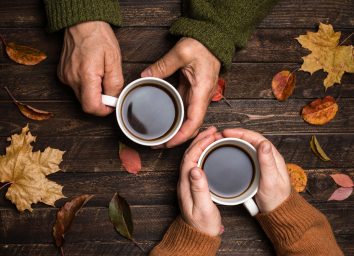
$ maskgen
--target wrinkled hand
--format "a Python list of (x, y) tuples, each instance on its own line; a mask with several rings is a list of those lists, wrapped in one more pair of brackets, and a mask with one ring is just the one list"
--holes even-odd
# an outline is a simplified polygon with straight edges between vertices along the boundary
[(221, 64), (219, 60), (202, 44), (196, 40), (191, 38), (182, 38), (167, 54), (142, 72), (141, 76), (146, 77), (151, 76), (161, 78), (165, 78), (171, 75), (179, 69), (181, 72), (178, 90), (182, 97), (187, 108), (186, 119), (178, 133), (168, 142), (164, 145), (169, 148), (181, 144), (197, 135), (200, 127), (202, 125), (208, 106), (216, 88), (219, 73)]
[(92, 21), (78, 24), (68, 28), (65, 30), (64, 43), (58, 68), (58, 77), (64, 83), (71, 86), (82, 105), (82, 108), (85, 112), (99, 116), (104, 116), (112, 112), (114, 109), (104, 105), (101, 99), (101, 93), (113, 96), (117, 96), (120, 92), (124, 84), (122, 71), (120, 47), (113, 31), (109, 24), (101, 21)]
[(227, 129), (222, 132), (215, 135), (217, 139), (224, 137), (230, 137), (242, 139), (252, 144), (257, 150), (260, 167), (260, 182), (258, 191), (255, 197), (258, 206), (261, 212), (268, 213), (276, 208), (287, 199), (291, 192), (291, 185), (286, 165), (283, 158), (271, 142), (260, 134), (255, 132), (239, 128), (234, 129)]
[(206, 176), (204, 172), (201, 169), (197, 168), (197, 162), (204, 149), (215, 140), (216, 127), (211, 127), (198, 135), (187, 150), (182, 161), (179, 180), (177, 189), (180, 208), (182, 217), (185, 222), (198, 230), (211, 236), (217, 236), (223, 232), (223, 227), (221, 223), (221, 217), (218, 209), (212, 201), (210, 194)]

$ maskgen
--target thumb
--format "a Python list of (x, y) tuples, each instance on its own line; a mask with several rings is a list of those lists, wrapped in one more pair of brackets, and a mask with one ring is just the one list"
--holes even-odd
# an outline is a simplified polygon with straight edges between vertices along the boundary
[(263, 177), (267, 177), (271, 179), (277, 171), (277, 167), (276, 164), (275, 159), (272, 152), (272, 145), (269, 141), (265, 140), (260, 143), (260, 144), (258, 148), (258, 156), (261, 172), (261, 178)]
[(183, 63), (174, 49), (172, 49), (164, 56), (153, 64), (148, 67), (141, 73), (141, 77), (148, 77), (150, 76), (160, 78), (165, 78), (171, 75), (176, 72), (179, 68), (183, 67)]
[(209, 190), (207, 179), (204, 172), (199, 168), (195, 167), (191, 170), (190, 175), (190, 186), (193, 203), (194, 207), (201, 209), (209, 206), (212, 202)]

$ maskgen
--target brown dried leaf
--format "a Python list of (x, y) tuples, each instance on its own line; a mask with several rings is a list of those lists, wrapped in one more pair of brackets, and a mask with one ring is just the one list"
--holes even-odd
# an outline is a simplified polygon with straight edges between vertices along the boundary
[(133, 174), (137, 174), (141, 169), (141, 162), (139, 153), (135, 150), (120, 142), (119, 145), (119, 156), (123, 166), (126, 170), (128, 172)]
[(312, 102), (309, 104), (303, 107), (301, 114), (303, 119), (307, 122), (314, 125), (323, 125), (327, 123), (333, 119), (335, 117), (338, 110), (338, 105), (335, 100), (332, 96), (327, 96), (322, 99), (317, 99)]
[(64, 242), (64, 237), (65, 235), (68, 231), (71, 225), (73, 220), (79, 211), (93, 196), (94, 195), (82, 195), (74, 198), (70, 201), (65, 203), (58, 211), (56, 217), (56, 221), (53, 227), (53, 236), (57, 247), (62, 247)]
[(314, 154), (323, 161), (331, 161), (331, 160), (324, 151), (318, 141), (316, 137), (316, 136), (313, 135), (310, 142), (310, 146)]
[(295, 75), (289, 71), (281, 71), (274, 76), (272, 82), (272, 89), (273, 93), (277, 100), (282, 101), (286, 100), (289, 96), (291, 96), (294, 90), (296, 79)]
[(11, 142), (11, 145), (6, 148), (6, 155), (0, 157), (0, 183), (10, 182), (8, 183), (12, 185), (7, 189), (6, 198), (12, 201), (20, 212), (27, 210), (32, 211), (31, 204), (35, 203), (42, 202), (48, 205), (54, 206), (55, 201), (64, 197), (62, 190), (63, 187), (56, 183), (47, 179), (46, 176), (59, 171), (59, 164), (61, 163), (64, 152), (59, 150), (48, 147), (42, 152), (38, 151), (32, 152), (33, 148), (31, 144), (36, 138), (29, 131), (28, 125), (22, 129), (22, 134), (14, 134), (7, 140)]
[(35, 65), (46, 59), (47, 57), (45, 53), (37, 49), (22, 45), (18, 45), (18, 44), (12, 42), (8, 43), (6, 43), (4, 39), (0, 36), (0, 37), (2, 41), (5, 46), (8, 57), (19, 64), (28, 65)]
[(290, 178), (291, 183), (296, 192), (300, 192), (304, 191), (306, 187), (307, 183), (307, 176), (303, 169), (299, 166), (295, 164), (289, 163), (286, 164)]
[(12, 99), (14, 103), (15, 104), (16, 104), (21, 113), (26, 117), (30, 119), (39, 121), (46, 120), (54, 116), (54, 114), (50, 112), (45, 111), (34, 108), (33, 107), (22, 103), (17, 100), (16, 100), (7, 87), (4, 87), (7, 92)]

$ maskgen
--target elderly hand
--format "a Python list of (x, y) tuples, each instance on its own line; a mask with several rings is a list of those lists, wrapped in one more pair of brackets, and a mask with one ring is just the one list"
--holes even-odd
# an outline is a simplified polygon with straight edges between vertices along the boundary
[(165, 146), (169, 148), (183, 143), (198, 134), (199, 129), (203, 122), (208, 106), (216, 88), (221, 64), (219, 60), (202, 44), (196, 40), (191, 38), (182, 38), (167, 54), (142, 72), (141, 76), (146, 77), (151, 76), (161, 78), (165, 78), (171, 75), (179, 69), (181, 73), (178, 90), (182, 97), (187, 108), (186, 119), (179, 131)]
[(227, 129), (222, 132), (215, 135), (217, 140), (223, 137), (239, 138), (252, 144), (257, 149), (260, 168), (260, 182), (258, 191), (255, 197), (258, 206), (261, 212), (268, 213), (276, 208), (287, 199), (291, 192), (291, 185), (286, 165), (283, 158), (271, 142), (260, 134), (255, 132), (239, 128), (234, 129)]
[(64, 83), (71, 86), (82, 105), (82, 108), (85, 112), (99, 116), (104, 116), (112, 112), (113, 109), (103, 104), (101, 98), (101, 93), (113, 96), (118, 96), (123, 86), (123, 79), (120, 48), (118, 42), (112, 29), (109, 24), (101, 21), (91, 21), (78, 24), (68, 28), (65, 30), (64, 43), (58, 68), (58, 77)]
[(197, 162), (204, 149), (215, 140), (216, 127), (211, 127), (198, 135), (186, 151), (181, 165), (180, 176), (177, 189), (180, 208), (182, 217), (185, 222), (198, 230), (211, 236), (217, 236), (223, 232), (223, 227), (221, 223), (221, 218), (219, 210), (212, 201), (211, 198), (205, 173), (201, 169), (197, 168)]

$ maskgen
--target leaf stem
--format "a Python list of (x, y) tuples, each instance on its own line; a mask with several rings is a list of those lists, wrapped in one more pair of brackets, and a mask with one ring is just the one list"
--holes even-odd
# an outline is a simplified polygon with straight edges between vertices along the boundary
[(15, 99), (15, 98), (7, 87), (5, 85), (4, 89), (7, 91), (8, 94), (15, 103), (18, 103), (19, 101)]
[(60, 249), (61, 256), (65, 256), (63, 246), (61, 246)]
[(2, 36), (3, 35), (0, 35), (0, 39), (3, 43), (6, 48), (7, 46), (6, 42)]
[(222, 97), (222, 98), (225, 102), (230, 108), (234, 108), (233, 107), (229, 101), (223, 96)]
[(136, 240), (132, 238), (131, 240), (144, 254), (145, 252), (144, 248), (139, 245), (136, 241)]
[(347, 40), (354, 34), (354, 32), (353, 32), (343, 40), (339, 45), (340, 46), (341, 45)]
[(9, 182), (5, 183), (2, 187), (1, 185), (0, 190), (7, 186), (12, 184), (12, 182)]

